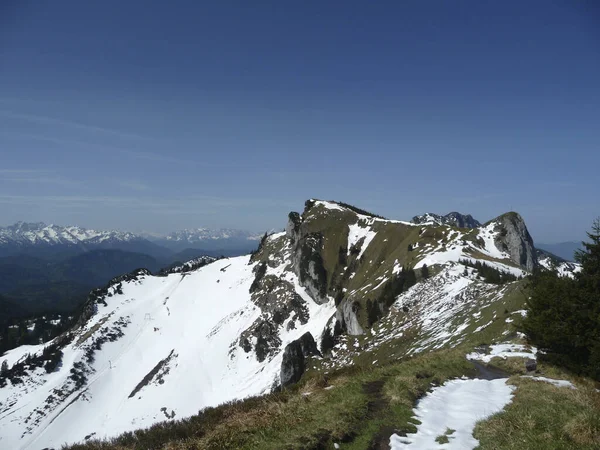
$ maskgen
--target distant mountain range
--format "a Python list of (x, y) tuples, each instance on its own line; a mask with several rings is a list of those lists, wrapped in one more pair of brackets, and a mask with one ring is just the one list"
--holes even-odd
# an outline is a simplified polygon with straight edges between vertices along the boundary
[(174, 232), (164, 236), (148, 236), (148, 239), (157, 244), (174, 251), (181, 251), (188, 248), (201, 248), (205, 250), (235, 250), (240, 249), (250, 251), (256, 248), (262, 235), (238, 229), (219, 229), (197, 228), (195, 229), (186, 229)]
[(537, 243), (536, 247), (549, 252), (567, 261), (574, 261), (574, 255), (576, 251), (582, 248), (581, 242), (563, 242), (561, 243), (551, 244)]
[(33, 223), (19, 222), (7, 227), (0, 227), (0, 257), (18, 254), (30, 254), (40, 258), (49, 257), (53, 259), (59, 256), (69, 256), (93, 250), (104, 249), (115, 249), (146, 254), (161, 260), (167, 259), (175, 253), (191, 248), (216, 252), (220, 251), (227, 255), (248, 253), (256, 247), (262, 234), (254, 234), (247, 231), (232, 229), (213, 230), (208, 228), (186, 229), (163, 236), (117, 231), (101, 231), (74, 226), (48, 225), (42, 222)]
[(199, 257), (236, 256), (249, 253), (257, 248), (261, 236), (246, 231), (231, 229), (212, 230), (207, 228), (187, 229), (162, 236), (138, 234), (120, 231), (101, 231), (74, 226), (48, 225), (42, 222), (33, 223), (20, 222), (7, 227), (0, 227), (0, 324), (10, 318), (50, 312), (70, 312), (83, 303), (91, 289), (104, 285), (112, 278), (139, 268), (144, 268), (157, 273), (160, 269), (176, 266)]

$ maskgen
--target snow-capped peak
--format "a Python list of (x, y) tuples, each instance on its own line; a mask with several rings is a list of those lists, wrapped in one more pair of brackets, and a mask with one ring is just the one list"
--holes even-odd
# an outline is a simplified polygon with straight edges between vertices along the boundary
[(173, 232), (166, 236), (166, 240), (171, 241), (186, 242), (192, 244), (198, 243), (206, 241), (226, 239), (232, 239), (256, 241), (260, 240), (263, 234), (254, 234), (244, 230), (224, 228), (220, 229), (198, 228), (193, 229), (184, 229), (179, 231)]
[(17, 222), (16, 224), (6, 227), (0, 227), (0, 243), (7, 244), (11, 243), (20, 245), (35, 244), (55, 245), (62, 244), (83, 244), (87, 243), (94, 244), (100, 243), (108, 240), (123, 241), (130, 241), (139, 237), (133, 233), (117, 231), (98, 231), (75, 226), (69, 226), (65, 227), (53, 224), (47, 225), (42, 222), (35, 223)]

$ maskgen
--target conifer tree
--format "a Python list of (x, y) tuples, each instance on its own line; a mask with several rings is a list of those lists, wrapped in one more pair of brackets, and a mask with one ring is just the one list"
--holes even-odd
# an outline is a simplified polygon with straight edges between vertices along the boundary
[(543, 358), (574, 371), (600, 380), (600, 220), (596, 219), (591, 231), (588, 235), (590, 242), (583, 242), (584, 249), (576, 253), (576, 260), (582, 264), (582, 269), (575, 279), (560, 277), (554, 272), (537, 272), (531, 279), (531, 295), (527, 303), (528, 314), (523, 323), (523, 328), (530, 340), (544, 352)]

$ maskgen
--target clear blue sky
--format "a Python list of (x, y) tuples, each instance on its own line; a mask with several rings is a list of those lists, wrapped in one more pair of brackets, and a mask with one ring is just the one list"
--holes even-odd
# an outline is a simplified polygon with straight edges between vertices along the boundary
[(255, 230), (284, 227), (289, 210), (301, 210), (307, 198), (339, 199), (393, 218), (408, 219), (417, 213), (462, 211), (485, 221), (510, 209), (521, 212), (537, 242), (580, 240), (600, 210), (600, 9), (595, 1), (257, 1), (169, 1), (6, 1), (0, 5), (0, 224), (32, 220), (97, 227), (164, 232), (185, 227), (234, 227)]

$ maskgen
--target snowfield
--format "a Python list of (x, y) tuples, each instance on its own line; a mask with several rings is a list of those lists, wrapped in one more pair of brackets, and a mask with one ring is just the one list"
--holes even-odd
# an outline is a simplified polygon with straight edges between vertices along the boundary
[[(502, 410), (511, 400), (514, 387), (506, 384), (506, 379), (501, 378), (496, 380), (466, 379), (452, 380), (435, 389), (418, 402), (414, 415), (422, 423), (417, 426), (417, 432), (404, 437), (393, 434), (390, 439), (390, 446), (392, 450), (418, 449), (423, 450), (433, 449), (464, 450), (476, 448), (479, 444), (472, 434), (476, 423)], [(449, 439), (447, 444), (436, 443), (436, 438), (444, 435)]]
[[(237, 342), (242, 331), (249, 327), (260, 314), (260, 309), (251, 302), (249, 288), (254, 278), (248, 256), (220, 260), (188, 274), (172, 274), (165, 277), (147, 276), (123, 284), (122, 291), (106, 298), (107, 306), (98, 305), (98, 311), (78, 334), (63, 350), (62, 364), (56, 372), (47, 374), (43, 368), (37, 369), (21, 383), (0, 388), (0, 449), (40, 449), (80, 441), (87, 437), (102, 438), (145, 427), (167, 419), (178, 419), (195, 414), (202, 408), (267, 392), (278, 379), (283, 351), (259, 364), (254, 352), (245, 353)], [(336, 308), (331, 304), (317, 305), (295, 281), (298, 292), (308, 304), (310, 319), (307, 324), (281, 333), (282, 349), (291, 341), (310, 330), (317, 339)], [(81, 367), (87, 378), (84, 386), (77, 389), (71, 376), (73, 367)], [(90, 362), (85, 358), (100, 336), (111, 334), (121, 337), (101, 343)], [(8, 354), (12, 362), (22, 357), (25, 351), (41, 351), (41, 346), (28, 349), (16, 349)]]
[(352, 247), (362, 241), (357, 259), (361, 260), (360, 259), (364, 253), (370, 243), (376, 235), (376, 232), (372, 231), (368, 224), (364, 224), (364, 227), (360, 227), (360, 222), (356, 224), (349, 225), (349, 229), (348, 244), (347, 254), (350, 255), (351, 249)]

